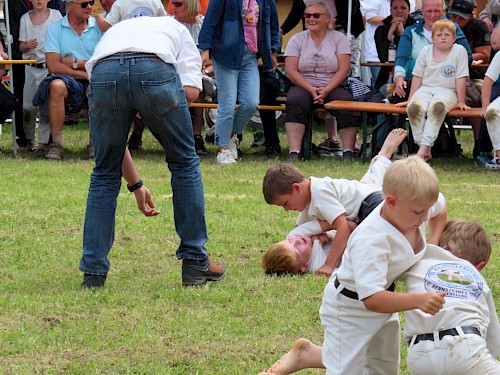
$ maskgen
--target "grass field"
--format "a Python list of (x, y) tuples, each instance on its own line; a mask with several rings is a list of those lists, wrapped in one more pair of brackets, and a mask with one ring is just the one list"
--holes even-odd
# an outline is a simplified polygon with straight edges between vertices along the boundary
[[(9, 127), (4, 125), (0, 141), (0, 160), (2, 179), (0, 188), (0, 374), (255, 374), (265, 369), (289, 349), (298, 337), (307, 337), (317, 344), (323, 341), (318, 312), (326, 279), (314, 276), (276, 278), (264, 275), (260, 266), (261, 256), (271, 243), (282, 239), (293, 226), (296, 214), (265, 203), (261, 191), (262, 176), (272, 162), (265, 159), (262, 148), (250, 148), (251, 133), (245, 133), (243, 145), (244, 158), (234, 166), (215, 165), (216, 148), (209, 147), (210, 154), (200, 160), (206, 199), (206, 215), (210, 239), (207, 246), (213, 259), (223, 261), (227, 268), (227, 277), (220, 282), (193, 288), (181, 288), (181, 263), (174, 257), (178, 241), (174, 231), (169, 176), (161, 149), (147, 131), (143, 150), (134, 157), (141, 177), (152, 192), (161, 216), (146, 219), (136, 208), (134, 198), (123, 185), (119, 198), (115, 243), (110, 255), (112, 266), (105, 289), (96, 291), (81, 290), (78, 266), (81, 254), (82, 230), (86, 198), (93, 162), (84, 159), (88, 135), (85, 125), (65, 126), (66, 160), (58, 164), (35, 159), (24, 150), (14, 159), (11, 152), (12, 140)], [(459, 136), (467, 157), (435, 159), (433, 163), (449, 206), (449, 217), (481, 221), (491, 237), (494, 248), (490, 263), (483, 272), (498, 300), (500, 293), (500, 226), (499, 173), (477, 169), (470, 157), (471, 131), (463, 131)], [(309, 161), (296, 163), (306, 175), (340, 177), (359, 180), (368, 166), (359, 162), (347, 163), (334, 159), (316, 157)], [(314, 370), (300, 374), (323, 374), (325, 371)], [(403, 359), (400, 373), (407, 374)], [(315, 137), (321, 136), (321, 129), (316, 129)]]

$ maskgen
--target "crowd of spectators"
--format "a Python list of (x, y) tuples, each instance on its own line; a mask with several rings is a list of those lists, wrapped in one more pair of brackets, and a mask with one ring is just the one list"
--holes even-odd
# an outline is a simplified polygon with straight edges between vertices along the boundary
[[(430, 31), (435, 21), (448, 17), (456, 26), (456, 43), (462, 45), (469, 55), (470, 73), (467, 79), (467, 105), (481, 107), (480, 88), (487, 67), (474, 68), (474, 64), (489, 64), (494, 55), (490, 42), (490, 33), (497, 25), (500, 6), (497, 0), (490, 0), (477, 16), (474, 0), (450, 0), (448, 4), (441, 0), (353, 0), (350, 20), (346, 2), (333, 1), (293, 0), (289, 13), (280, 26), (275, 0), (257, 0), (226, 2), (213, 1), (184, 0), (171, 2), (168, 7), (171, 16), (188, 28), (201, 54), (202, 72), (206, 77), (218, 103), (214, 142), (218, 149), (217, 163), (232, 164), (238, 160), (240, 136), (259, 104), (274, 104), (277, 96), (283, 93), (283, 85), (276, 73), (278, 55), (284, 52), (285, 72), (290, 85), (286, 93), (285, 129), (288, 142), (288, 161), (300, 160), (303, 135), (310, 123), (311, 111), (332, 99), (355, 100), (347, 85), (347, 77), (360, 77), (359, 55), (361, 51), (365, 61), (377, 63), (389, 61), (388, 51), (395, 46), (397, 50), (393, 73), (395, 84), (394, 95), (388, 99), (394, 103), (407, 100), (411, 85), (413, 66), (423, 47), (432, 43)], [(13, 70), (17, 101), (15, 121), (18, 144), (49, 160), (62, 160), (64, 156), (62, 129), (67, 114), (85, 108), (88, 84), (85, 66), (102, 34), (120, 20), (142, 16), (165, 16), (167, 12), (158, 0), (136, 0), (132, 3), (109, 0), (100, 1), (105, 13), (92, 16), (94, 1), (46, 1), (46, 10), (41, 11), (28, 0), (14, 1), (9, 7), (10, 30), (13, 37), (12, 59), (34, 59), (36, 64), (14, 65)], [(326, 114), (327, 136), (320, 149), (339, 150), (346, 161), (355, 159), (358, 151), (357, 136), (360, 119), (348, 110)], [(486, 166), (493, 157), (489, 129), (483, 119), (470, 118), (475, 140), (473, 155), (478, 166)], [(265, 141), (265, 155), (270, 158), (281, 157), (281, 146), (274, 112), (260, 111)], [(191, 109), (193, 139), (198, 156), (208, 154), (201, 132), (206, 120), (202, 109)], [(392, 68), (371, 66), (369, 81), (372, 88), (383, 92)], [(140, 149), (142, 142), (142, 133), (145, 126), (139, 113), (133, 118), (134, 126), (129, 142), (130, 149)], [(292, 35), (284, 47), (283, 38), (302, 20), (303, 31)], [(38, 141), (34, 133), (34, 119), (38, 111), (39, 120)], [(88, 156), (93, 157), (92, 139), (88, 139)], [(359, 36), (364, 32), (364, 42), (361, 49)], [(206, 91), (196, 101), (206, 101)], [(37, 31), (38, 38), (33, 37), (33, 30)], [(258, 68), (258, 59), (263, 62)]]

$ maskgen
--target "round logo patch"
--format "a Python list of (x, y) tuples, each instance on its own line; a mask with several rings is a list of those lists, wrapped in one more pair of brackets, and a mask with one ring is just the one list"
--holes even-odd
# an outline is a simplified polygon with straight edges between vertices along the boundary
[(446, 78), (452, 78), (455, 76), (456, 72), (456, 67), (452, 65), (444, 65), (446, 66), (442, 67), (441, 72), (442, 76)]
[(482, 293), (484, 286), (481, 279), (472, 265), (453, 263), (442, 263), (433, 266), (429, 269), (425, 277), (424, 284), (426, 290), (430, 292), (446, 292), (448, 297), (469, 300), (476, 300)]
[(147, 7), (138, 7), (131, 11), (128, 17), (130, 19), (139, 17), (144, 16), (154, 17), (155, 15), (151, 9)]

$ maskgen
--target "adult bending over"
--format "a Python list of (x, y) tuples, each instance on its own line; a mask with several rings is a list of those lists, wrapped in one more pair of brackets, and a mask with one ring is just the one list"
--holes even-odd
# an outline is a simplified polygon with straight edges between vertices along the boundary
[[(310, 113), (314, 105), (321, 105), (332, 100), (354, 100), (349, 91), (341, 85), (349, 74), (350, 62), (350, 49), (348, 41), (345, 35), (332, 29), (331, 19), (328, 7), (322, 1), (307, 6), (305, 13), (307, 30), (294, 35), (289, 41), (285, 53), (285, 65), (286, 73), (293, 84), (287, 94), (287, 106), (285, 126), (289, 145), (289, 159), (299, 159), (301, 155), (301, 144)], [(339, 132), (342, 142), (344, 158), (352, 160), (354, 156), (354, 147), (358, 121), (350, 111), (336, 111), (334, 114), (337, 119)]]
[[(90, 113), (90, 127), (95, 146), (95, 167), (92, 173), (86, 211), (83, 239), (83, 255), (79, 267), (84, 274), (83, 287), (103, 287), (110, 267), (108, 255), (113, 242), (117, 199), (120, 189), (124, 156), (130, 156), (126, 152), (127, 137), (133, 117), (139, 112), (165, 150), (168, 167), (171, 173), (175, 227), (180, 240), (176, 258), (183, 260), (182, 271), (182, 285), (187, 286), (223, 279), (225, 272), (224, 265), (210, 261), (205, 245), (208, 239), (205, 219), (204, 196), (198, 157), (195, 150), (187, 103), (197, 98), (201, 89), (201, 62), (199, 52), (186, 28), (170, 17), (140, 17), (120, 22), (107, 31), (86, 66), (88, 72), (91, 76), (89, 101)], [(130, 192), (134, 191), (140, 207), (138, 195), (145, 194), (145, 189), (137, 174), (125, 173), (128, 169), (123, 168)], [(142, 209), (145, 214), (152, 212)]]

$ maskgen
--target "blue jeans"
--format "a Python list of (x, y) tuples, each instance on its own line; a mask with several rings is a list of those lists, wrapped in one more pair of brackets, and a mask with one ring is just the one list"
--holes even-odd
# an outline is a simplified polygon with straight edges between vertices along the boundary
[[(219, 146), (229, 146), (232, 131), (237, 134), (242, 133), (245, 127), (258, 107), (260, 86), (259, 84), (260, 80), (256, 55), (251, 52), (246, 46), (241, 66), (239, 70), (232, 70), (214, 60), (213, 62), (216, 80), (217, 80), (217, 94), (218, 100), (217, 117), (215, 135), (215, 144)], [(238, 99), (239, 105), (238, 109), (235, 112), (235, 106)]]
[(96, 275), (106, 275), (110, 267), (108, 255), (113, 243), (115, 227), (115, 216), (122, 175), (122, 163), (131, 122), (138, 111), (166, 152), (166, 159), (171, 175), (175, 227), (181, 241), (176, 254), (178, 259), (207, 260), (207, 252), (204, 246), (208, 239), (205, 220), (204, 195), (198, 157), (195, 152), (191, 121), (181, 81), (174, 67), (149, 54), (138, 54), (126, 53), (113, 55), (103, 59), (94, 67), (91, 78), (89, 99), (90, 129), (95, 150), (95, 167), (91, 176), (84, 226), (83, 243), (83, 254), (80, 264), (80, 270), (85, 273)]

